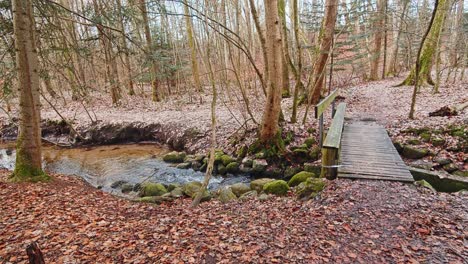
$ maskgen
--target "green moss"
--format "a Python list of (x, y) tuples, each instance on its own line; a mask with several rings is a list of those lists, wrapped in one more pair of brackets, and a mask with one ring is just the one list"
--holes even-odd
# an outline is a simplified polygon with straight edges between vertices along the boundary
[(435, 192), (436, 192), (436, 191), (431, 184), (424, 180), (418, 180), (420, 181), (415, 181), (414, 184), (418, 186), (423, 186), (421, 187), (427, 188)]
[(230, 156), (226, 154), (225, 154), (221, 156), (221, 160), (223, 165), (226, 166), (230, 163), (235, 161), (235, 159)]
[(168, 192), (167, 190), (162, 184), (158, 183), (144, 183), (141, 187), (139, 195), (140, 197), (151, 196), (160, 196)]
[(227, 171), (226, 167), (222, 164), (218, 164), (217, 167), (217, 173), (221, 175), (226, 175)]
[(426, 132), (421, 134), (420, 133), (420, 137), (423, 142), (429, 142), (431, 138), (431, 134)]
[(263, 153), (265, 159), (266, 158), (273, 158), (281, 156), (284, 152), (285, 148), (285, 144), (284, 141), (281, 136), (281, 131), (278, 131), (274, 138), (270, 140), (267, 142), (262, 142), (258, 140), (252, 144), (249, 148), (249, 149), (248, 153), (253, 154), (259, 153)]
[(163, 161), (170, 163), (180, 163), (184, 162), (185, 156), (186, 158), (186, 153), (184, 152), (177, 152), (173, 151), (163, 156)]
[(420, 145), (421, 143), (419, 139), (408, 139), (407, 142), (408, 144), (413, 145)]
[(270, 182), (274, 181), (274, 179), (264, 178), (260, 178), (255, 180), (250, 183), (250, 187), (252, 190), (256, 190), (259, 194), (262, 191), (265, 184)]
[(286, 195), (289, 189), (289, 187), (287, 183), (283, 180), (277, 180), (266, 183), (263, 187), (263, 191), (268, 194), (282, 195)]
[(433, 138), (432, 141), (432, 145), (435, 146), (443, 146), (446, 142), (446, 140), (442, 138)]
[(285, 145), (289, 145), (292, 141), (294, 137), (294, 133), (292, 131), (288, 131), (286, 134), (286, 135), (284, 139), (284, 143)]
[(316, 139), (314, 137), (310, 137), (308, 138), (304, 141), (304, 144), (309, 148), (313, 146), (316, 142)]
[(302, 183), (297, 187), (296, 194), (299, 199), (309, 199), (314, 197), (326, 187), (326, 181), (321, 178), (309, 178), (304, 182)]
[(31, 166), (18, 164), (15, 168), (14, 172), (10, 175), (9, 180), (12, 182), (34, 182), (32, 183), (41, 182), (47, 182), (51, 180), (51, 177), (45, 173), (42, 169), (35, 168)]
[(303, 182), (305, 182), (308, 178), (315, 177), (315, 174), (310, 172), (303, 171), (296, 174), (289, 180), (288, 185), (292, 187), (296, 186)]
[(238, 172), (239, 170), (240, 164), (236, 162), (232, 162), (230, 163), (226, 166), (226, 169), (228, 173), (233, 173), (233, 174)]
[(245, 157), (247, 155), (248, 149), (245, 145), (243, 145), (237, 150), (236, 154), (239, 159), (241, 159)]
[(315, 147), (309, 152), (309, 156), (311, 160), (311, 161), (315, 161), (319, 159), (321, 152), (321, 148), (318, 146)]

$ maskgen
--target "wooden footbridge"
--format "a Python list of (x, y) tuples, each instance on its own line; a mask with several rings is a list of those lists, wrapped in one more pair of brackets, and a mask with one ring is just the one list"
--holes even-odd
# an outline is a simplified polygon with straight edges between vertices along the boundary
[[(352, 121), (345, 123), (345, 115), (346, 103), (340, 103), (335, 112), (334, 101), (339, 91), (335, 91), (319, 103), (315, 108), (315, 113), (316, 117), (320, 118), (320, 143), (322, 146), (322, 176), (333, 180), (337, 177), (344, 178), (386, 180), (408, 182), (415, 181), (395, 148), (385, 128), (373, 122)], [(332, 113), (333, 119), (324, 140), (323, 139), (323, 114), (325, 109), (332, 104)]]

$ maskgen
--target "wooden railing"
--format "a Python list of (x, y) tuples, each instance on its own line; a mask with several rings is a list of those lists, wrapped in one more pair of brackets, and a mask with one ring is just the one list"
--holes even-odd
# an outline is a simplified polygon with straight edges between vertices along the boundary
[[(339, 156), (339, 151), (341, 144), (341, 138), (343, 129), (346, 104), (341, 102), (335, 110), (335, 100), (340, 90), (335, 90), (315, 106), (315, 118), (319, 118), (319, 142), (322, 149), (322, 164), (321, 177), (325, 177), (329, 179), (335, 179), (337, 176), (337, 172)], [(323, 114), (330, 105), (332, 106), (332, 117), (333, 119), (325, 139), (324, 138), (324, 125)]]

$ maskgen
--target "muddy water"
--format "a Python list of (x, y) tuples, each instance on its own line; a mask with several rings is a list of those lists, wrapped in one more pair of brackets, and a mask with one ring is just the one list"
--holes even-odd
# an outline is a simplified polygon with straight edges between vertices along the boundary
[[(83, 178), (92, 185), (96, 187), (100, 186), (105, 191), (113, 193), (117, 195), (122, 195), (119, 190), (113, 189), (110, 187), (112, 183), (121, 180), (134, 184), (149, 181), (160, 182), (164, 184), (175, 183), (183, 183), (191, 181), (203, 181), (204, 173), (196, 172), (191, 169), (188, 170), (178, 169), (162, 161), (162, 156), (169, 151), (166, 148), (152, 144), (132, 144), (130, 145), (122, 145), (102, 146), (87, 148), (60, 148), (53, 146), (45, 146), (43, 149), (43, 166), (47, 172), (69, 175), (77, 175)], [(15, 160), (15, 152), (13, 144), (4, 144), (0, 146), (0, 166), (13, 171)], [(213, 189), (239, 182), (244, 182), (248, 181), (248, 177), (241, 175), (229, 175), (225, 177), (217, 176), (211, 178), (209, 188)]]

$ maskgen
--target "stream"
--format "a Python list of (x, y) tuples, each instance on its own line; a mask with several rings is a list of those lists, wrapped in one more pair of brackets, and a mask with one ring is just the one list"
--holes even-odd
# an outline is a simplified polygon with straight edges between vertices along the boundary
[[(62, 148), (54, 146), (44, 146), (42, 150), (43, 162), (43, 167), (47, 172), (68, 175), (78, 175), (95, 187), (99, 187), (103, 190), (110, 193), (121, 196), (128, 196), (121, 193), (119, 189), (115, 189), (111, 188), (111, 184), (120, 180), (135, 184), (145, 181), (159, 182), (163, 184), (178, 183), (184, 183), (192, 181), (203, 181), (204, 173), (195, 171), (191, 169), (178, 169), (171, 165), (162, 161), (162, 156), (169, 151), (168, 149), (156, 144), (130, 144), (126, 145), (113, 145), (82, 148)], [(5, 168), (12, 171), (14, 168), (16, 153), (14, 143), (0, 145), (0, 168)], [(216, 175), (211, 178), (208, 188), (213, 189), (240, 182), (249, 182), (249, 176), (243, 175), (229, 175), (224, 177)]]

